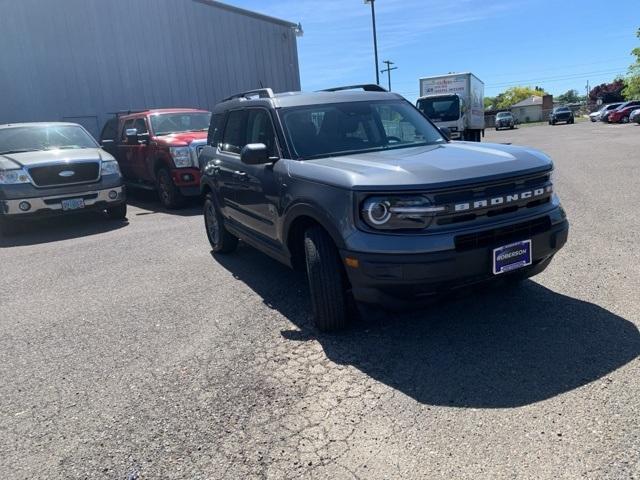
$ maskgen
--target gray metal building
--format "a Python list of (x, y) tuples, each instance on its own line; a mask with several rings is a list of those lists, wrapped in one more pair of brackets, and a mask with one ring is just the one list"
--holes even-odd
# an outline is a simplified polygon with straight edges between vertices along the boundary
[(270, 86), (276, 91), (300, 90), (300, 85), (295, 24), (209, 0), (0, 0), (0, 123), (63, 120), (81, 123), (96, 136), (112, 112), (167, 107), (196, 107), (210, 109), (222, 98), (242, 90)]

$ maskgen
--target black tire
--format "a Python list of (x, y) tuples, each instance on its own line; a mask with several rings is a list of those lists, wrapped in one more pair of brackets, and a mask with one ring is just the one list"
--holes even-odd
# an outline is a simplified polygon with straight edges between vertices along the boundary
[(109, 219), (118, 220), (125, 220), (127, 215), (127, 205), (125, 201), (121, 204), (113, 207), (106, 208), (106, 214)]
[(185, 203), (185, 199), (179, 190), (175, 185), (168, 169), (164, 168), (160, 168), (156, 174), (156, 189), (162, 204), (169, 209), (175, 209), (183, 207)]
[(344, 270), (336, 247), (331, 238), (324, 229), (318, 226), (310, 227), (305, 233), (304, 239), (307, 273), (314, 316), (315, 325), (321, 332), (335, 331), (346, 328), (348, 321), (347, 295), (345, 285)]
[(508, 127), (512, 130), (516, 127), (514, 125), (510, 125), (510, 127)]
[(230, 253), (236, 250), (238, 243), (238, 238), (231, 234), (226, 228), (224, 224), (224, 219), (217, 208), (212, 193), (206, 195), (204, 203), (204, 216), (205, 228), (209, 242), (214, 253)]
[(629, 123), (629, 116), (626, 116), (622, 117), (622, 123), (626, 124)]

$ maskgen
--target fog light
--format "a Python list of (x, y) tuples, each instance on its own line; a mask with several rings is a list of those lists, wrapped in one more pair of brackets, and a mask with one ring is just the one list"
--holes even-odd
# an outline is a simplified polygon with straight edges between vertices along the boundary
[(30, 210), (31, 209), (31, 205), (30, 203), (26, 201), (23, 201), (19, 203), (19, 206), (20, 210), (25, 211), (25, 212)]
[(118, 192), (112, 190), (108, 192), (108, 197), (113, 200), (117, 198), (118, 194)]
[(190, 174), (183, 174), (182, 177), (183, 181), (191, 181), (193, 180), (193, 176)]

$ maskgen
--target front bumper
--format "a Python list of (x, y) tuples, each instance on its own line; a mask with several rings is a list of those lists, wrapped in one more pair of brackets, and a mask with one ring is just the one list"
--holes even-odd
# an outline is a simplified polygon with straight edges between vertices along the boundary
[(171, 171), (172, 178), (174, 183), (179, 189), (182, 195), (187, 196), (196, 196), (200, 195), (200, 186), (201, 174), (199, 169), (193, 168), (179, 168)]
[[(71, 193), (36, 197), (29, 197), (6, 199), (0, 200), (0, 215), (13, 218), (26, 218), (80, 212), (91, 210), (100, 210), (119, 205), (126, 201), (125, 191), (123, 186), (115, 186), (104, 189), (97, 189)], [(64, 211), (62, 205), (62, 200), (69, 199), (76, 199), (82, 197), (85, 207), (76, 210)], [(20, 209), (20, 204), (27, 201), (30, 207), (27, 211)]]
[[(469, 285), (507, 277), (514, 274), (536, 275), (546, 267), (555, 253), (567, 242), (569, 225), (565, 218), (557, 223), (550, 223), (548, 230), (530, 235), (526, 234), (503, 241), (468, 250), (452, 249), (427, 253), (368, 253), (340, 250), (342, 258), (357, 259), (358, 268), (346, 266), (347, 273), (355, 300), (366, 303), (382, 305), (389, 308), (402, 308), (431, 300), (434, 296)], [(532, 239), (532, 265), (524, 269), (498, 275), (492, 274), (492, 253), (494, 248), (514, 241)]]

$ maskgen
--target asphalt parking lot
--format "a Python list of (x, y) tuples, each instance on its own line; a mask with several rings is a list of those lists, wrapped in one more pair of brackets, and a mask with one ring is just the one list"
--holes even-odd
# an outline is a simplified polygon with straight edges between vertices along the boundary
[(556, 160), (556, 186), (572, 224), (568, 244), (544, 273), (517, 288), (480, 289), (422, 310), (364, 321), (341, 335), (321, 335), (313, 329), (304, 279), (246, 245), (230, 256), (211, 256), (198, 205), (179, 212), (165, 212), (150, 196), (138, 193), (131, 200), (128, 223), (106, 222), (90, 215), (27, 226), (18, 235), (1, 240), (0, 349), (0, 479), (403, 479), (631, 479), (640, 478), (640, 228), (640, 125), (583, 124), (543, 126), (487, 133), (486, 141), (509, 142), (540, 148)]

